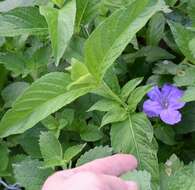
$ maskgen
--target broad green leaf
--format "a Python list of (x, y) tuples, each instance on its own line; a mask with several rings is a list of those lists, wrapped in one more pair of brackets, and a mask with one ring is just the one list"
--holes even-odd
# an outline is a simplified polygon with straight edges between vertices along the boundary
[(158, 11), (162, 10), (165, 6), (164, 2), (160, 0), (156, 1), (157, 0), (137, 0), (129, 6), (125, 8), (120, 9), (115, 12), (107, 19), (101, 24), (100, 24), (87, 40), (85, 46), (85, 62), (90, 72), (98, 81), (102, 79), (106, 71), (113, 63), (116, 59), (122, 52), (127, 45), (133, 38), (138, 31), (146, 24), (150, 17), (151, 17)]
[(98, 101), (91, 107), (90, 107), (88, 111), (93, 111), (95, 110), (104, 112), (109, 111), (111, 111), (115, 109), (120, 108), (120, 104), (119, 104), (115, 101), (107, 99), (102, 99)]
[(126, 120), (112, 125), (111, 130), (111, 142), (113, 149), (117, 152), (129, 153), (135, 155), (138, 161), (140, 169), (148, 171), (152, 176), (152, 181), (155, 186), (158, 184), (159, 173), (158, 169), (157, 148), (155, 145), (155, 141), (153, 139), (153, 130), (151, 124), (144, 114), (143, 113), (139, 113), (137, 114), (129, 115), (127, 120), (126, 118)]
[(67, 162), (69, 162), (76, 156), (85, 148), (86, 144), (82, 144), (78, 145), (75, 145), (70, 147), (66, 150), (65, 151), (64, 156), (64, 160)]
[(195, 36), (189, 43), (189, 48), (195, 60)]
[(15, 103), (12, 108), (5, 114), (0, 124), (0, 137), (10, 136), (9, 135), (22, 133), (28, 129), (32, 127), (40, 121), (44, 119), (51, 114), (55, 112), (64, 106), (70, 103), (80, 96), (85, 94), (92, 90), (95, 87), (90, 86), (74, 89), (76, 90), (67, 91), (67, 85), (69, 85), (71, 81), (69, 75), (64, 73), (57, 72), (53, 72), (46, 75), (41, 78), (33, 83), (20, 97)]
[(0, 156), (1, 154), (0, 159), (0, 172), (6, 170), (7, 166), (8, 166), (9, 158), (9, 150), (6, 145), (2, 144), (0, 144)]
[(130, 94), (143, 80), (143, 78), (137, 78), (132, 80), (131, 80), (125, 84), (121, 90), (121, 98), (126, 101)]
[(100, 147), (96, 147), (92, 149), (87, 152), (86, 152), (77, 160), (77, 164), (75, 165), (79, 166), (92, 161), (96, 159), (102, 158), (104, 157), (111, 156), (112, 154), (112, 148), (111, 148), (107, 146), (98, 146)]
[(63, 157), (62, 148), (60, 143), (56, 137), (50, 132), (42, 132), (40, 136), (39, 142), (40, 146), (41, 153), (44, 160), (44, 167), (52, 167), (59, 166), (63, 165)]
[(182, 66), (180, 70), (179, 68), (176, 74), (173, 79), (174, 79), (174, 84), (175, 82), (176, 86), (193, 86), (195, 83), (195, 77), (194, 72), (195, 74), (195, 68), (191, 67), (183, 67), (182, 69)]
[(57, 9), (50, 7), (43, 6), (39, 8), (41, 13), (46, 19), (48, 24), (49, 32), (51, 40), (53, 52), (53, 55), (55, 59), (56, 63), (56, 65), (58, 65), (60, 60), (62, 57), (66, 49), (73, 34), (74, 30), (74, 25), (76, 14), (76, 4), (75, 0), (72, 0), (67, 3), (62, 9)]
[(178, 23), (170, 22), (169, 20), (169, 24), (171, 28), (171, 30), (175, 39), (175, 41), (177, 44), (182, 53), (185, 55), (188, 60), (195, 64), (195, 58), (189, 47), (189, 44), (191, 40), (195, 37), (195, 32), (192, 31), (186, 28), (180, 24)]
[(122, 179), (125, 180), (129, 181), (133, 181), (137, 182), (138, 186), (139, 186), (139, 190), (152, 190), (151, 185), (151, 177), (150, 173), (149, 173), (146, 171), (132, 171), (134, 172), (129, 172), (121, 176)]
[(189, 86), (185, 92), (184, 91), (184, 96), (182, 97), (182, 101), (187, 102), (195, 101), (195, 86)]
[(118, 8), (124, 7), (131, 3), (132, 3), (136, 0), (116, 0), (118, 1), (114, 0), (104, 0), (102, 1), (104, 5), (109, 7)]
[(29, 87), (29, 83), (23, 82), (15, 82), (13, 83), (12, 83), (2, 90), (1, 95), (4, 101), (5, 102), (4, 107), (7, 108), (11, 107), (12, 105), (19, 96), (20, 95), (22, 94), (27, 87)]
[(188, 9), (190, 17), (192, 21), (192, 25), (195, 26), (195, 0), (189, 0), (188, 3)]
[(100, 1), (98, 0), (76, 0), (77, 8), (76, 21), (75, 26), (76, 24), (76, 31), (78, 32), (80, 31), (80, 27), (83, 26), (84, 26), (90, 22), (91, 20), (95, 18), (95, 17), (98, 13), (99, 8), (100, 4)]
[(144, 85), (146, 86), (141, 86), (136, 88), (130, 95), (128, 99), (128, 109), (133, 112), (135, 111), (138, 104), (143, 98), (146, 94), (148, 92), (151, 90), (151, 86), (149, 85)]
[(52, 170), (50, 169), (40, 169), (41, 166), (42, 168), (42, 162), (41, 162), (37, 160), (32, 160), (28, 158), (28, 159), (25, 160), (19, 163), (14, 164), (13, 166), (14, 170), (14, 175), (16, 179), (17, 182), (22, 186), (29, 190), (40, 190), (47, 177), (52, 174)]
[(166, 21), (164, 15), (161, 13), (156, 13), (151, 19), (149, 23), (147, 34), (147, 45), (156, 46), (157, 46), (161, 39), (163, 38), (164, 32)]
[(48, 33), (47, 23), (46, 22), (43, 16), (40, 15), (39, 10), (38, 8), (34, 7), (25, 7), (23, 8), (17, 8), (6, 13), (1, 14), (0, 17), (0, 36), (5, 36), (9, 37), (27, 34), (28, 35), (44, 35)]

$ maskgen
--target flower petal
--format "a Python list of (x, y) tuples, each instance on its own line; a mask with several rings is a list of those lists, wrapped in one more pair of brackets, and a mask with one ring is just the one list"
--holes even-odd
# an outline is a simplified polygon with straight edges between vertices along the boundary
[(163, 110), (160, 114), (160, 116), (161, 120), (168, 124), (173, 125), (181, 121), (181, 113), (179, 111), (170, 109), (165, 109), (167, 110)]
[(183, 95), (184, 92), (176, 87), (176, 86), (165, 84), (162, 88), (161, 93), (162, 91), (162, 95), (164, 98), (173, 99), (180, 99)]
[(152, 100), (155, 101), (159, 101), (161, 98), (161, 93), (158, 87), (159, 86), (154, 86), (151, 91), (147, 93), (148, 97)]
[(169, 99), (169, 109), (175, 110), (183, 108), (185, 106), (185, 102), (179, 101), (181, 100), (173, 99)]
[(146, 114), (148, 117), (155, 117), (159, 116), (159, 115), (163, 110), (162, 106), (157, 102), (156, 101), (146, 100), (143, 105), (143, 110)]

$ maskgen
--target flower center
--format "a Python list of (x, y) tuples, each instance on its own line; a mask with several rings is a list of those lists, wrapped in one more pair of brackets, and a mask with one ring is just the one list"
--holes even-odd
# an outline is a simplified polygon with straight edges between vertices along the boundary
[(163, 99), (165, 100), (162, 100), (162, 106), (165, 110), (166, 109), (169, 107), (169, 103), (167, 99)]

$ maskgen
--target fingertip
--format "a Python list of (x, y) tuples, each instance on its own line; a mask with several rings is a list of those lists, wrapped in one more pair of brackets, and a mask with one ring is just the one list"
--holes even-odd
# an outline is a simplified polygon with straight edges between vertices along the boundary
[(126, 183), (128, 187), (128, 190), (139, 190), (139, 187), (137, 183), (133, 181), (127, 181)]

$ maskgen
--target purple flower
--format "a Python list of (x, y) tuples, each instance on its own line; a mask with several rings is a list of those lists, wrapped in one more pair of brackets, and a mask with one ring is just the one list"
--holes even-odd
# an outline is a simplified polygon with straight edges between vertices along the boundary
[(150, 99), (149, 99), (144, 102), (143, 109), (145, 113), (146, 113), (148, 117), (159, 117), (160, 115), (161, 120), (168, 124), (173, 125), (181, 121), (181, 113), (177, 110), (179, 109), (183, 107), (184, 107), (185, 103), (181, 101), (181, 97), (182, 97), (184, 92), (176, 87), (172, 85), (165, 84), (162, 88), (163, 89), (158, 88), (158, 86), (153, 87), (153, 89), (147, 94)]

